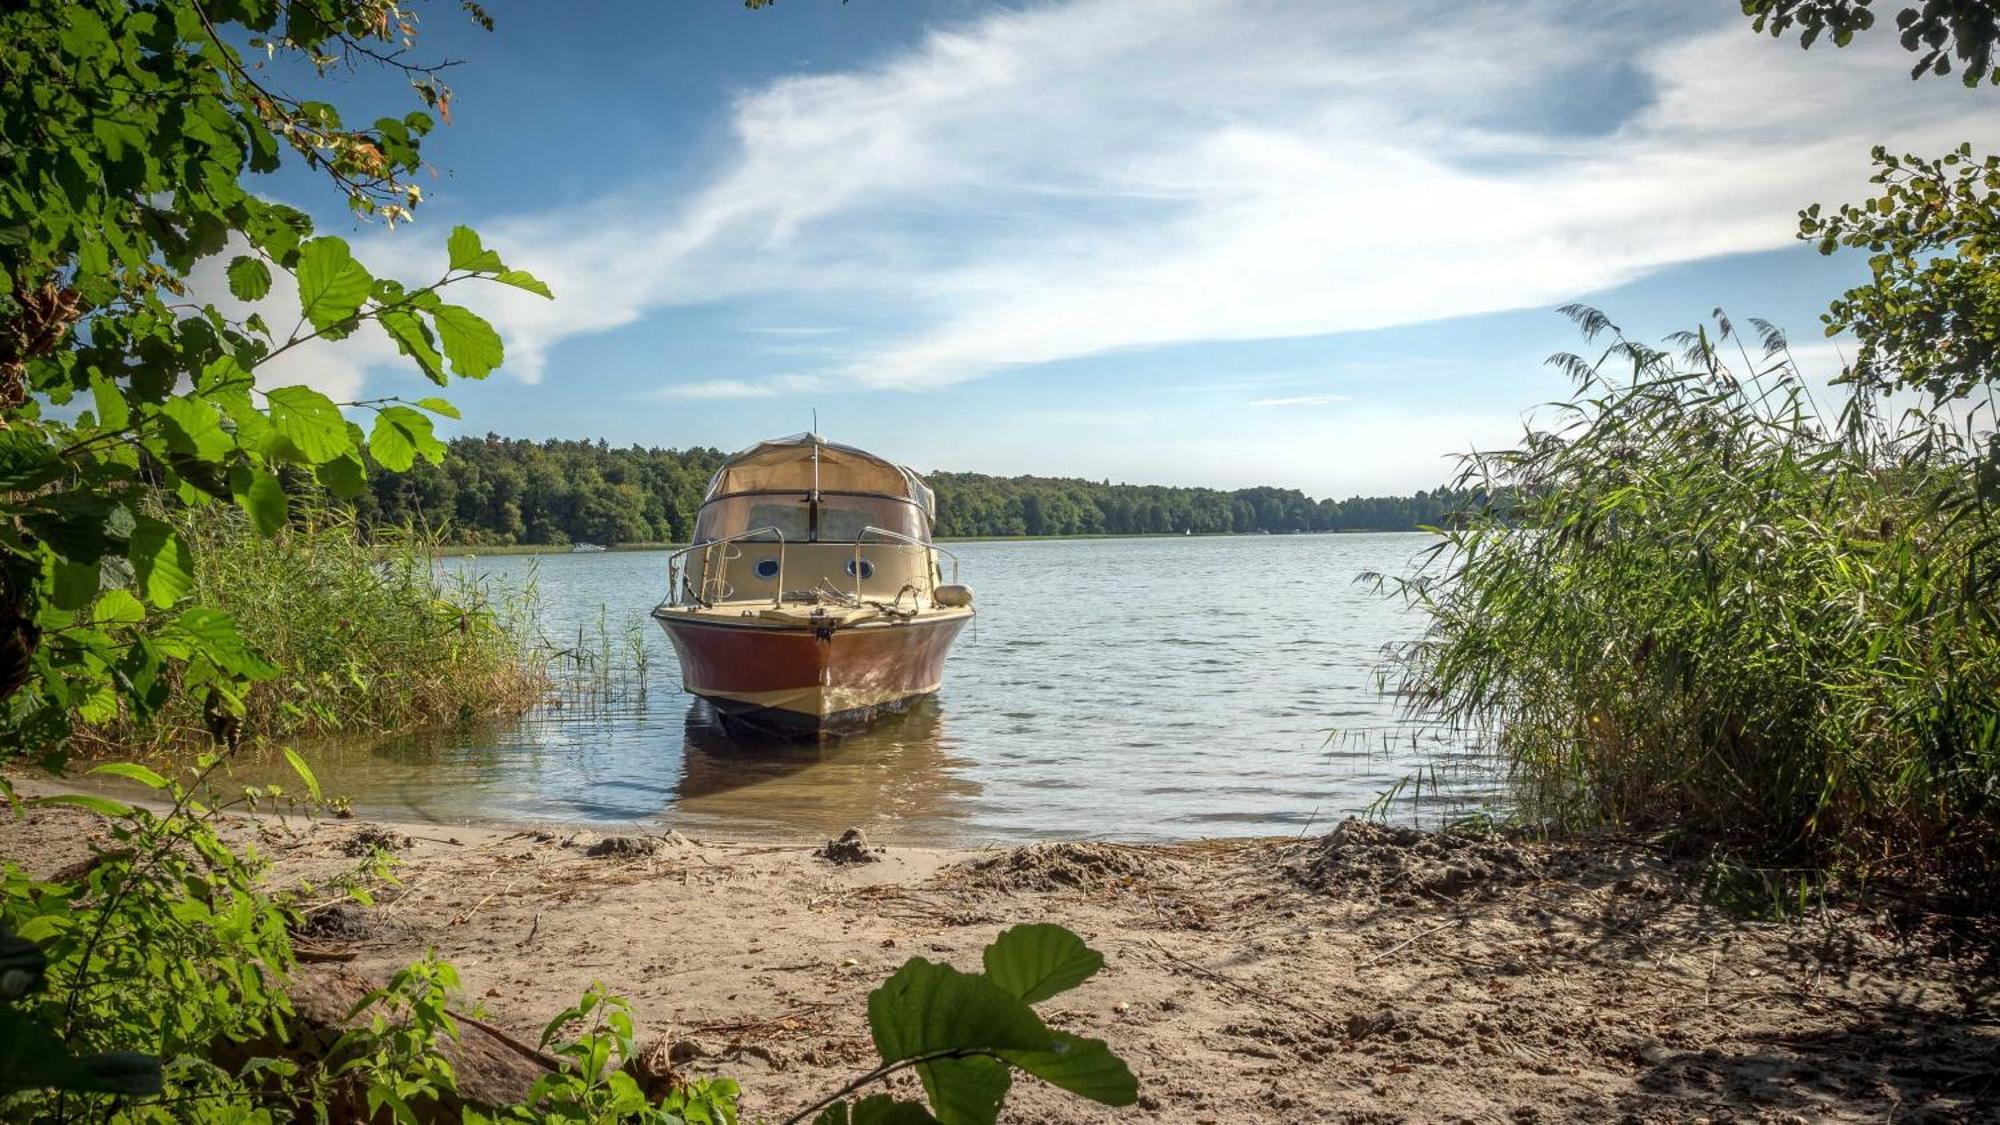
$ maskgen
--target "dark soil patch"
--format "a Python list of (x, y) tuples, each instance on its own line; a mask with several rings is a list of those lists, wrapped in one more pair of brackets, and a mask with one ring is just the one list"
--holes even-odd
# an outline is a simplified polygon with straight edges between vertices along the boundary
[(1185, 868), (1159, 856), (1157, 849), (1089, 842), (1056, 842), (1030, 845), (955, 865), (942, 872), (940, 878), (1008, 891), (1039, 891), (1115, 889), (1185, 875)]
[(336, 903), (318, 907), (308, 912), (290, 927), (292, 935), (297, 938), (319, 941), (357, 941), (366, 937), (371, 929), (366, 910), (353, 903)]
[(863, 831), (858, 827), (851, 827), (836, 839), (831, 839), (815, 851), (814, 855), (839, 865), (847, 865), (861, 863), (880, 862), (882, 848), (871, 847)]
[(652, 856), (660, 850), (660, 841), (651, 837), (635, 836), (608, 836), (588, 846), (585, 852), (588, 857), (603, 858), (626, 858)]
[(361, 825), (339, 845), (342, 852), (351, 857), (364, 857), (378, 851), (393, 852), (410, 846), (412, 842), (409, 836), (372, 825)]
[(1446, 831), (1425, 832), (1412, 827), (1348, 819), (1310, 846), (1304, 855), (1288, 866), (1289, 875), (1311, 890), (1455, 898), (1522, 884), (1544, 876), (1550, 863), (1546, 848), (1498, 833), (1481, 834)]

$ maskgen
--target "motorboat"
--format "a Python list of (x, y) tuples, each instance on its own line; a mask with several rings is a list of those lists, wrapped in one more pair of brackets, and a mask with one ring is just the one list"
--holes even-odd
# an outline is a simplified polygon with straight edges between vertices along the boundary
[(691, 545), (669, 556), (669, 595), (653, 612), (677, 651), (685, 690), (710, 702), (725, 720), (767, 731), (812, 735), (848, 730), (939, 690), (948, 648), (974, 614), (972, 592), (958, 582), (957, 558), (931, 542), (935, 497), (918, 473), (870, 453), (805, 433), (759, 443), (729, 458), (710, 479), (697, 515)]

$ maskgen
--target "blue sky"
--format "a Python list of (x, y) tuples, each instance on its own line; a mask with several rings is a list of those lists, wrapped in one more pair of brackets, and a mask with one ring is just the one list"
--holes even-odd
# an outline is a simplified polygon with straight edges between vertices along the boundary
[[(1578, 343), (1554, 307), (1583, 299), (1645, 339), (1695, 324), (1715, 306), (1785, 325), (1812, 373), (1838, 370), (1817, 314), (1866, 268), (1857, 258), (1824, 259), (1791, 241), (1798, 206), (1859, 197), (1872, 143), (1919, 151), (2000, 139), (1984, 95), (1947, 82), (1912, 83), (1892, 40), (1809, 54), (1750, 32), (1735, 0), (1437, 1), (1077, 0), (1016, 4), (790, 0), (754, 13), (729, 0), (660, 5), (489, 0), (497, 31), (477, 32), (447, 4), (424, 7), (424, 50), (456, 57), (453, 124), (434, 133), (419, 218), (393, 231), (353, 223), (305, 180), (274, 179), (270, 193), (310, 208), (378, 271), (414, 279), (436, 267), (449, 226), (463, 222), (558, 290), (554, 304), (502, 293), (467, 295), (506, 336), (509, 364), (486, 382), (456, 387), (465, 432), (733, 448), (806, 427), (816, 406), (822, 431), (926, 468), (1232, 487), (1267, 482), (1335, 496), (1426, 488), (1447, 477), (1454, 452), (1509, 441), (1527, 411), (1564, 389), (1540, 361)], [(367, 336), (300, 354), (276, 381), (306, 381), (349, 397), (416, 389), (385, 340)], [(407, 91), (359, 73), (333, 99), (367, 112), (407, 108)]]

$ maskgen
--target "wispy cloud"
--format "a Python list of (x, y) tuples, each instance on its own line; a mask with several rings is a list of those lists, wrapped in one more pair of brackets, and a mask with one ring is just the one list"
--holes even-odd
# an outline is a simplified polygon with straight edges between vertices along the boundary
[(1349, 396), (1331, 393), (1268, 398), (1252, 400), (1249, 405), (1256, 407), (1303, 407), (1329, 405), (1349, 401)]
[[(921, 389), (1060, 360), (1173, 344), (1318, 335), (1550, 304), (1620, 284), (1669, 264), (1788, 244), (1799, 204), (1862, 190), (1868, 146), (1886, 135), (1917, 151), (2000, 137), (2000, 121), (1947, 82), (1912, 84), (1891, 36), (1808, 54), (1751, 33), (1730, 5), (1682, 8), (1635, 2), (1417, 3), (1396, 8), (1255, 0), (1074, 0), (1000, 12), (933, 32), (905, 52), (859, 70), (785, 79), (743, 95), (733, 109), (734, 156), (677, 198), (637, 184), (595, 206), (481, 222), (487, 241), (555, 286), (558, 302), (496, 291), (473, 301), (502, 327), (512, 375), (537, 381), (561, 340), (633, 323), (655, 309), (754, 296), (810, 302), (814, 321), (847, 307), (873, 327), (841, 333), (774, 326), (758, 332), (812, 338), (819, 375), (866, 387)], [(1618, 112), (1580, 127), (1571, 118), (1612, 70), (1630, 78)], [(728, 378), (661, 391), (682, 398), (767, 396), (778, 386)], [(412, 267), (427, 261), (400, 232), (365, 251)]]
[(778, 388), (768, 383), (753, 383), (738, 379), (714, 379), (668, 385), (650, 392), (648, 397), (663, 400), (709, 400), (770, 397), (778, 394)]

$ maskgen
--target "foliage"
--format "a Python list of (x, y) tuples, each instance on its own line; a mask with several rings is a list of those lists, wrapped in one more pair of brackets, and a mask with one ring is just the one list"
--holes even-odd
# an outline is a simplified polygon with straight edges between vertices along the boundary
[(379, 531), (369, 543), (358, 537), (351, 514), (334, 507), (303, 508), (280, 533), (266, 539), (240, 510), (212, 506), (175, 513), (166, 520), (191, 548), (195, 561), (191, 597), (237, 621), (244, 641), (276, 670), (245, 692), (241, 717), (219, 714), (167, 676), (168, 693), (145, 725), (122, 716), (89, 725), (80, 738), (86, 746), (109, 745), (125, 752), (197, 744), (217, 736), (228, 742), (312, 737), (336, 733), (376, 734), (526, 709), (538, 695), (544, 680), (526, 634), (533, 607), (518, 599), (496, 602), (486, 585), (437, 566), (431, 539)]
[[(656, 1101), (643, 1090), (626, 1065), (636, 1058), (634, 1026), (628, 1002), (596, 984), (573, 1006), (549, 1021), (540, 1045), (564, 1061), (564, 1068), (537, 1081), (521, 1106), (509, 1107), (491, 1117), (469, 1112), (466, 1125), (508, 1122), (565, 1121), (601, 1123), (628, 1122), (637, 1125), (736, 1125), (738, 1085), (728, 1078), (694, 1078), (678, 1081)], [(573, 1025), (580, 1028), (575, 1038), (564, 1042), (560, 1036)]]
[[(258, 376), (272, 360), (312, 341), (344, 339), (372, 321), (433, 381), (486, 375), (502, 361), (500, 339), (482, 319), (439, 296), (446, 287), (476, 278), (547, 294), (539, 280), (508, 267), (467, 228), (451, 232), (445, 272), (421, 287), (373, 277), (339, 237), (317, 236), (304, 212), (257, 197), (242, 180), (292, 159), (331, 179), (357, 213), (406, 219), (421, 193), (403, 178), (420, 166), (420, 142), (433, 120), (421, 111), (352, 129), (329, 104), (292, 97), (270, 83), (280, 64), (313, 72), (373, 59), (404, 71), (427, 106), (444, 113), (450, 96), (431, 71), (400, 61), (414, 34), (413, 17), (390, 0), (78, 0), (35, 0), (0, 15), (0, 324), (0, 742), (59, 756), (73, 720), (120, 712), (143, 723), (166, 701), (168, 680), (224, 713), (240, 712), (244, 690), (274, 670), (245, 644), (229, 615), (191, 598), (195, 563), (189, 542), (164, 516), (161, 495), (187, 506), (234, 502), (268, 535), (286, 523), (286, 475), (305, 476), (341, 495), (363, 487), (365, 457), (391, 469), (443, 455), (429, 416), (454, 413), (443, 399), (369, 401), (373, 429), (365, 432), (323, 393), (304, 386), (265, 386)], [(290, 273), (299, 300), (294, 326), (278, 332), (258, 312), (232, 317), (191, 286), (198, 264), (227, 254), (230, 296), (247, 303), (269, 296), (277, 273)], [(272, 60), (246, 66), (237, 43)]]
[[(1900, 8), (1896, 20), (1901, 47), (1920, 56), (1912, 71), (1912, 78), (1950, 73), (1955, 56), (1962, 69), (1962, 82), (1969, 87), (1990, 81), (2000, 83), (2000, 69), (1993, 65), (1994, 48), (2000, 41), (2000, 8), (1991, 0), (1913, 0)], [(1847, 47), (1856, 33), (1872, 30), (1876, 19), (1870, 0), (1742, 0), (1742, 8), (1757, 30), (1780, 38), (1797, 27), (1802, 48), (1809, 48), (1827, 32), (1836, 46)]]
[[(155, 789), (171, 805), (161, 814), (98, 796), (79, 794), (25, 800), (26, 807), (72, 805), (103, 814), (105, 843), (93, 845), (91, 857), (47, 879), (34, 879), (10, 862), (0, 867), (0, 929), (39, 946), (47, 988), (5, 1009), (12, 1033), (47, 1040), (40, 1055), (15, 1061), (36, 1064), (58, 1047), (61, 1055), (122, 1059), (128, 1079), (150, 1066), (152, 1091), (66, 1084), (52, 1095), (47, 1073), (0, 1075), (0, 1088), (13, 1092), (0, 1110), (38, 1120), (111, 1115), (121, 1120), (162, 1121), (201, 1116), (224, 1105), (254, 1103), (265, 1075), (289, 1076), (296, 1068), (287, 1059), (253, 1059), (231, 1070), (216, 1061), (220, 1047), (274, 1034), (291, 1011), (282, 986), (292, 958), (284, 905), (261, 885), (262, 863), (251, 850), (240, 854), (224, 843), (216, 830), (222, 813), (235, 808), (284, 807), (270, 792), (246, 792), (229, 802), (207, 805), (196, 795), (218, 759), (197, 760), (184, 782), (173, 782), (140, 765), (122, 764), (97, 769)], [(157, 1101), (132, 1101), (147, 1091), (160, 1095)]]
[[(1835, 300), (1824, 319), (1829, 337), (1852, 331), (1861, 341), (1860, 355), (1848, 375), (1866, 389), (1913, 388), (1928, 392), (1933, 406), (1945, 406), (1990, 386), (2000, 375), (2000, 281), (1993, 254), (2000, 245), (2000, 158), (1976, 156), (1969, 143), (1934, 160), (1873, 149), (1875, 196), (1828, 212), (1816, 203), (1799, 213), (1799, 236), (1829, 255), (1844, 247), (1868, 251), (1872, 279)], [(1954, 55), (1961, 62), (1964, 85), (2000, 84), (1992, 54), (2000, 39), (2000, 6), (1989, 0), (1926, 0), (1905, 5), (1896, 17), (1903, 49), (1921, 54), (1911, 77), (1949, 73)], [(1807, 48), (1826, 30), (1840, 47), (1875, 23), (1867, 0), (1743, 0), (1754, 27), (1780, 37), (1796, 26)], [(2000, 468), (2000, 448), (1988, 460)]]
[[(725, 456), (716, 449), (615, 448), (603, 442), (507, 439), (492, 435), (453, 440), (441, 465), (419, 464), (405, 473), (372, 472), (368, 492), (352, 501), (363, 522), (379, 526), (429, 525), (451, 541), (471, 545), (660, 542), (686, 541), (706, 483)], [(943, 472), (928, 477), (937, 494), (939, 534), (947, 536), (1222, 533), (1312, 531), (1405, 531), (1444, 521), (1470, 498), (1444, 492), (1419, 493), (1412, 497), (1356, 497), (1343, 501), (1315, 500), (1295, 490), (1263, 487), (1234, 490), (1125, 485), (1064, 478), (1012, 477)]]
[[(1129, 1069), (1103, 1042), (1049, 1029), (1031, 1006), (1080, 984), (1102, 967), (1103, 957), (1066, 928), (1051, 924), (1027, 924), (1004, 930), (983, 953), (983, 973), (968, 973), (918, 957), (908, 960), (869, 1000), (869, 1024), (882, 1065), (789, 1119), (787, 1125), (810, 1119), (817, 1125), (993, 1125), (1017, 1070), (1101, 1104), (1124, 1107), (1137, 1101), (1137, 1084)], [(883, 1094), (854, 1098), (868, 1086), (903, 1070), (916, 1070), (930, 1109)]]
[(1891, 866), (1937, 873), (1973, 886), (2000, 873), (2000, 528), (1976, 495), (1962, 432), (1917, 414), (1889, 426), (1859, 389), (1837, 428), (1821, 416), (1774, 331), (1763, 325), (1764, 359), (1726, 363), (1719, 349), (1739, 343), (1725, 318), (1716, 333), (1677, 337), (1678, 357), (1625, 340), (1594, 310), (1571, 310), (1590, 336), (1612, 335), (1598, 360), (1557, 357), (1578, 383), (1555, 423), (1530, 429), (1518, 448), (1468, 457), (1458, 484), (1472, 490), (1518, 487), (1518, 502), (1448, 532), (1420, 575), (1400, 590), (1431, 615), (1426, 634), (1405, 656), (1402, 687), (1417, 708), (1490, 737), (1511, 768), (1532, 811), (1568, 824), (1669, 825), (1752, 856), (1840, 862), (1865, 873)]
[(1911, 155), (1898, 157), (1878, 146), (1874, 151), (1880, 194), (1825, 215), (1817, 204), (1801, 214), (1800, 233), (1828, 254), (1843, 246), (1868, 250), (1872, 279), (1835, 300), (1825, 319), (1829, 336), (1851, 330), (1862, 342), (1850, 376), (1868, 390), (1921, 389), (1935, 405), (1964, 399), (2000, 379), (2000, 226), (2000, 156), (1975, 157), (1968, 144), (1934, 161)]

